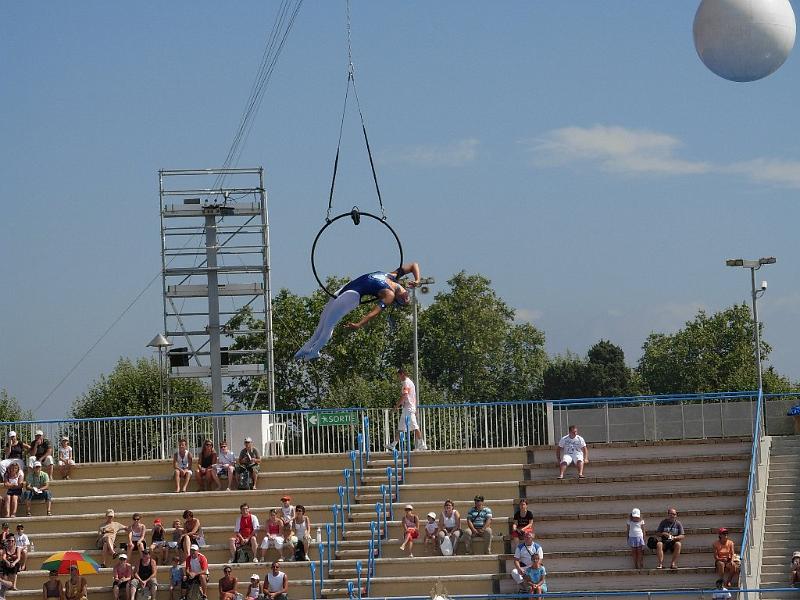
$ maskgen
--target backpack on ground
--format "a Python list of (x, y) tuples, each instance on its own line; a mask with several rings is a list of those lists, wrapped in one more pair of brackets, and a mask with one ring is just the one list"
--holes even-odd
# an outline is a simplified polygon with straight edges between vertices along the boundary
[(250, 472), (246, 469), (242, 468), (237, 471), (236, 475), (237, 479), (237, 488), (240, 490), (245, 490), (250, 489), (251, 485), (251, 479)]
[(234, 563), (247, 563), (252, 562), (253, 556), (252, 547), (248, 544), (242, 544), (244, 545), (237, 547), (234, 558)]

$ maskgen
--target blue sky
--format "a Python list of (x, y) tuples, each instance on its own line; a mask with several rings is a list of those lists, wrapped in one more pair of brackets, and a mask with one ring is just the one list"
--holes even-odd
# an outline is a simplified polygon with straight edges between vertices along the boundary
[[(776, 255), (779, 262), (759, 274), (771, 284), (759, 306), (777, 370), (800, 380), (795, 347), (800, 309), (800, 272), (796, 237), (800, 167), (797, 100), (800, 90), (796, 52), (771, 77), (749, 84), (728, 83), (708, 71), (697, 58), (691, 37), (697, 0), (574, 2), (376, 2), (352, 1), (353, 48), (357, 82), (389, 219), (403, 237), (406, 254), (441, 282), (460, 269), (487, 274), (502, 297), (546, 333), (548, 352), (584, 352), (601, 337), (622, 345), (633, 366), (650, 331), (674, 331), (702, 307), (712, 311), (749, 299), (749, 273), (724, 267), (724, 258)], [(277, 7), (277, 2), (86, 2), (78, 3), (1, 3), (0, 8), (0, 194), (3, 206), (0, 385), (33, 410), (155, 274), (159, 268), (158, 169), (220, 166), (239, 122)], [(312, 239), (324, 218), (346, 78), (344, 2), (306, 0), (278, 64), (238, 166), (264, 166), (270, 201), (273, 285), (306, 294), (315, 287), (307, 259)], [(110, 371), (119, 356), (148, 356), (145, 344), (162, 328), (160, 286), (156, 281), (36, 415), (58, 418), (95, 377)], [(354, 111), (346, 121), (335, 207), (375, 209), (375, 198)], [(392, 247), (367, 235), (364, 239), (330, 240), (331, 270), (353, 274), (392, 262)]]

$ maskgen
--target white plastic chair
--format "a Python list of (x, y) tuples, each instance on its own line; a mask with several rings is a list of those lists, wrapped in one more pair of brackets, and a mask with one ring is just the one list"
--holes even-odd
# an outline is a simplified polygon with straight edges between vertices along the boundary
[(270, 439), (264, 443), (264, 456), (266, 457), (274, 455), (284, 455), (284, 441), (286, 429), (286, 423), (274, 423), (270, 425)]

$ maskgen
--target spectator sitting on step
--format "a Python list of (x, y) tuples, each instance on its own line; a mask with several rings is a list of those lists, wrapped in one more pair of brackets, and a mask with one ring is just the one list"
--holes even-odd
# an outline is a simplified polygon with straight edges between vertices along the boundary
[(171, 534), (172, 540), (167, 542), (167, 546), (168, 550), (174, 552), (174, 554), (182, 560), (185, 556), (181, 545), (181, 541), (184, 535), (184, 526), (180, 519), (175, 519), (172, 525), (173, 529)]
[(232, 575), (232, 569), (230, 565), (225, 565), (223, 568), (223, 577), (218, 580), (219, 600), (235, 600), (237, 595), (238, 579)]
[(114, 550), (116, 537), (119, 532), (127, 532), (128, 528), (121, 523), (114, 520), (115, 514), (113, 509), (106, 510), (106, 519), (99, 528), (99, 534), (96, 545), (102, 552), (101, 567), (105, 567), (110, 564), (116, 550)]
[(42, 430), (36, 430), (34, 439), (30, 443), (28, 453), (28, 468), (33, 469), (35, 462), (41, 462), (44, 471), (47, 472), (49, 479), (53, 478), (54, 461), (52, 453), (53, 453), (51, 442), (45, 438)]
[(192, 476), (192, 468), (193, 458), (191, 453), (188, 449), (188, 443), (186, 439), (180, 439), (178, 449), (173, 456), (173, 466), (176, 489), (175, 493), (186, 492), (188, 487), (189, 482)]
[(10, 530), (10, 524), (7, 522), (3, 522), (0, 526), (0, 544), (4, 545), (6, 540), (10, 537), (13, 537), (13, 533)]
[(291, 496), (286, 495), (281, 498), (281, 518), (284, 523), (291, 523), (295, 516), (295, 506), (291, 505)]
[(791, 585), (794, 587), (800, 587), (800, 551), (795, 551), (792, 556), (791, 565)]
[(86, 578), (80, 575), (77, 565), (73, 564), (69, 568), (69, 577), (64, 586), (64, 600), (87, 600), (87, 582)]
[(511, 526), (511, 533), (512, 543), (515, 539), (520, 540), (524, 537), (524, 533), (533, 530), (533, 514), (528, 508), (528, 503), (526, 498), (520, 498), (518, 506), (518, 510), (514, 513)]
[(184, 556), (189, 556), (191, 545), (203, 545), (201, 525), (200, 520), (194, 516), (193, 511), (187, 509), (183, 513), (184, 524), (183, 525), (183, 534), (180, 543)]
[(193, 543), (190, 547), (190, 551), (185, 561), (185, 571), (182, 589), (187, 591), (194, 581), (199, 582), (201, 593), (201, 597), (205, 600), (207, 596), (208, 564), (207, 558), (199, 552), (199, 546)]
[(240, 514), (237, 518), (234, 530), (234, 536), (229, 539), (230, 562), (234, 562), (236, 557), (236, 550), (242, 546), (248, 545), (251, 547), (253, 560), (257, 563), (257, 550), (258, 546), (257, 537), (257, 533), (260, 527), (259, 521), (256, 515), (252, 514), (247, 503), (240, 504)]
[(3, 485), (6, 491), (6, 495), (4, 505), (4, 517), (16, 517), (19, 500), (23, 492), (24, 484), (24, 475), (18, 462), (11, 462), (6, 470), (3, 480)]
[(12, 582), (11, 590), (16, 590), (17, 575), (21, 566), (21, 556), (20, 551), (16, 544), (14, 536), (12, 534), (4, 543), (4, 551), (0, 560), (0, 571), (4, 578)]
[(11, 589), (11, 582), (3, 577), (0, 577), (0, 599), (5, 600), (6, 596), (6, 592)]
[(526, 587), (529, 589), (531, 594), (537, 595), (547, 593), (548, 591), (547, 585), (545, 580), (546, 576), (546, 571), (545, 567), (541, 565), (541, 559), (538, 554), (534, 554), (532, 558), (532, 565), (526, 570), (525, 577)]
[[(169, 583), (170, 600), (175, 600), (175, 595), (176, 591), (182, 588), (183, 577), (184, 573), (184, 568), (180, 558), (176, 555), (172, 557), (172, 566), (170, 570), (170, 585)], [(181, 598), (183, 595), (182, 590), (181, 593)]]
[(150, 549), (151, 554), (158, 564), (165, 565), (167, 564), (167, 551), (166, 531), (163, 526), (161, 518), (156, 518), (153, 523), (151, 542)]
[(514, 554), (514, 568), (511, 573), (512, 579), (526, 591), (528, 588), (525, 581), (525, 575), (533, 563), (534, 554), (543, 560), (543, 550), (540, 544), (534, 541), (535, 535), (532, 530), (528, 530), (523, 535), (523, 541), (516, 546)]
[(147, 548), (146, 536), (147, 530), (146, 525), (142, 522), (141, 513), (134, 513), (132, 516), (132, 523), (128, 528), (128, 552), (132, 555), (133, 551), (135, 550), (141, 553)]
[(589, 462), (588, 452), (588, 448), (585, 441), (578, 433), (578, 428), (574, 425), (570, 425), (568, 435), (563, 436), (558, 443), (556, 450), (557, 462), (559, 466), (559, 474), (558, 479), (563, 479), (566, 470), (568, 466), (574, 463), (578, 470), (578, 478), (584, 478), (583, 470), (585, 464)]
[(439, 517), (437, 534), (440, 551), (445, 537), (449, 537), (452, 550), (451, 554), (455, 556), (459, 539), (461, 536), (461, 518), (459, 512), (455, 510), (452, 500), (448, 499), (444, 502), (443, 510)]
[(47, 515), (51, 516), (52, 496), (49, 487), (49, 478), (47, 473), (43, 472), (41, 462), (35, 461), (33, 464), (33, 470), (25, 477), (25, 489), (22, 495), (26, 508), (26, 516), (31, 516), (31, 502), (34, 500), (43, 500), (46, 504)]
[(733, 541), (728, 538), (728, 529), (723, 527), (718, 530), (718, 540), (713, 543), (713, 548), (716, 572), (718, 577), (723, 579), (723, 586), (729, 588), (737, 578), (739, 569), (735, 562), (735, 550)]
[(218, 460), (218, 456), (214, 450), (213, 443), (207, 439), (204, 442), (198, 458), (197, 477), (198, 491), (206, 491), (211, 490), (212, 483), (215, 485), (217, 490), (220, 489), (220, 482), (217, 475), (215, 466)]
[(230, 491), (235, 480), (234, 475), (237, 459), (235, 454), (229, 450), (227, 442), (225, 440), (221, 441), (217, 459), (216, 470), (218, 485), (217, 490), (222, 489), (221, 478), (227, 478), (227, 490)]
[(296, 547), (298, 543), (298, 539), (294, 534), (291, 522), (283, 522), (282, 531), (282, 536), (284, 540), (284, 546), (279, 561), (282, 561), (287, 558), (293, 560)]
[(139, 562), (134, 571), (133, 578), (131, 582), (130, 600), (134, 599), (138, 590), (149, 589), (152, 600), (156, 600), (158, 588), (157, 576), (158, 566), (156, 562), (151, 556), (148, 548), (143, 549)]
[(281, 557), (284, 544), (284, 539), (282, 535), (283, 523), (279, 517), (277, 509), (271, 509), (268, 521), (265, 526), (266, 534), (260, 546), (260, 557), (262, 561), (266, 561), (266, 554), (270, 547), (275, 548)]
[(16, 533), (14, 537), (17, 546), (20, 550), (20, 571), (25, 571), (26, 569), (27, 556), (30, 548), (30, 540), (24, 531), (24, 525), (19, 523), (16, 527)]
[(249, 488), (253, 490), (257, 489), (257, 482), (260, 466), (261, 458), (258, 450), (254, 447), (252, 438), (246, 437), (244, 441), (244, 447), (239, 454), (238, 465), (240, 469), (244, 469), (248, 471), (251, 480)]
[(61, 477), (65, 480), (69, 480), (75, 465), (75, 462), (72, 448), (69, 444), (69, 438), (65, 436), (62, 436), (58, 450), (58, 464)]
[(413, 505), (407, 504), (404, 508), (405, 513), (401, 522), (403, 527), (403, 534), (404, 540), (400, 547), (401, 551), (408, 549), (408, 557), (413, 558), (413, 548), (414, 540), (418, 538), (419, 534), (419, 518), (413, 511)]
[(4, 447), (3, 459), (0, 463), (0, 473), (4, 474), (8, 467), (12, 463), (17, 463), (21, 471), (25, 468), (25, 463), (24, 459), (25, 453), (30, 446), (19, 440), (15, 431), (10, 431)]
[(280, 570), (280, 562), (276, 561), (271, 564), (271, 569), (267, 574), (263, 586), (263, 592), (265, 600), (288, 600), (288, 579), (285, 573)]
[(245, 597), (248, 600), (258, 600), (261, 596), (261, 589), (260, 576), (257, 574), (251, 574), (250, 582), (247, 593)]
[(118, 555), (118, 561), (113, 570), (113, 576), (112, 591), (114, 600), (120, 600), (121, 595), (123, 600), (128, 600), (129, 596), (129, 588), (133, 575), (133, 571), (132, 567), (128, 562), (127, 554), (123, 553)]
[(652, 550), (654, 543), (658, 561), (657, 569), (663, 568), (664, 552), (672, 552), (671, 569), (678, 569), (677, 564), (680, 554), (682, 545), (682, 541), (685, 537), (684, 529), (681, 523), (677, 519), (677, 510), (673, 507), (669, 507), (667, 513), (667, 517), (661, 521), (656, 530), (655, 535), (648, 540), (648, 545)]
[(487, 541), (487, 553), (491, 555), (492, 537), (492, 533), (491, 524), (493, 515), (492, 510), (488, 507), (484, 506), (484, 496), (478, 494), (474, 499), (474, 505), (468, 512), (466, 516), (467, 529), (463, 530), (465, 549), (468, 554), (472, 554), (472, 545), (475, 538), (479, 538)]
[(60, 600), (63, 596), (63, 590), (62, 583), (58, 577), (58, 573), (57, 570), (50, 570), (48, 574), (48, 579), (43, 583), (42, 588), (43, 593), (41, 597), (45, 600), (53, 599), (54, 600)]
[(298, 504), (295, 508), (295, 516), (291, 524), (293, 533), (298, 540), (295, 549), (295, 561), (310, 561), (308, 554), (311, 543), (311, 532), (312, 530), (310, 520), (303, 505)]
[(715, 586), (715, 590), (713, 591), (711, 596), (712, 600), (730, 600), (732, 597), (732, 595), (724, 585), (724, 579), (717, 579)]
[(437, 536), (438, 526), (436, 514), (435, 512), (429, 512), (427, 515), (427, 521), (425, 525), (424, 547), (428, 550), (428, 555), (435, 555), (436, 551), (438, 538)]

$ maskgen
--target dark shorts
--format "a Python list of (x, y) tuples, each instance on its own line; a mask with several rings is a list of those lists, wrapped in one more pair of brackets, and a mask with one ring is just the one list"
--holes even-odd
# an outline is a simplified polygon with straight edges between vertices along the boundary
[(22, 489), (18, 488), (12, 488), (7, 491), (7, 495), (10, 496), (21, 496), (22, 494)]
[(119, 589), (121, 591), (126, 590), (129, 584), (130, 584), (130, 580), (123, 581), (119, 581), (115, 580), (113, 583), (112, 588), (115, 587)]

